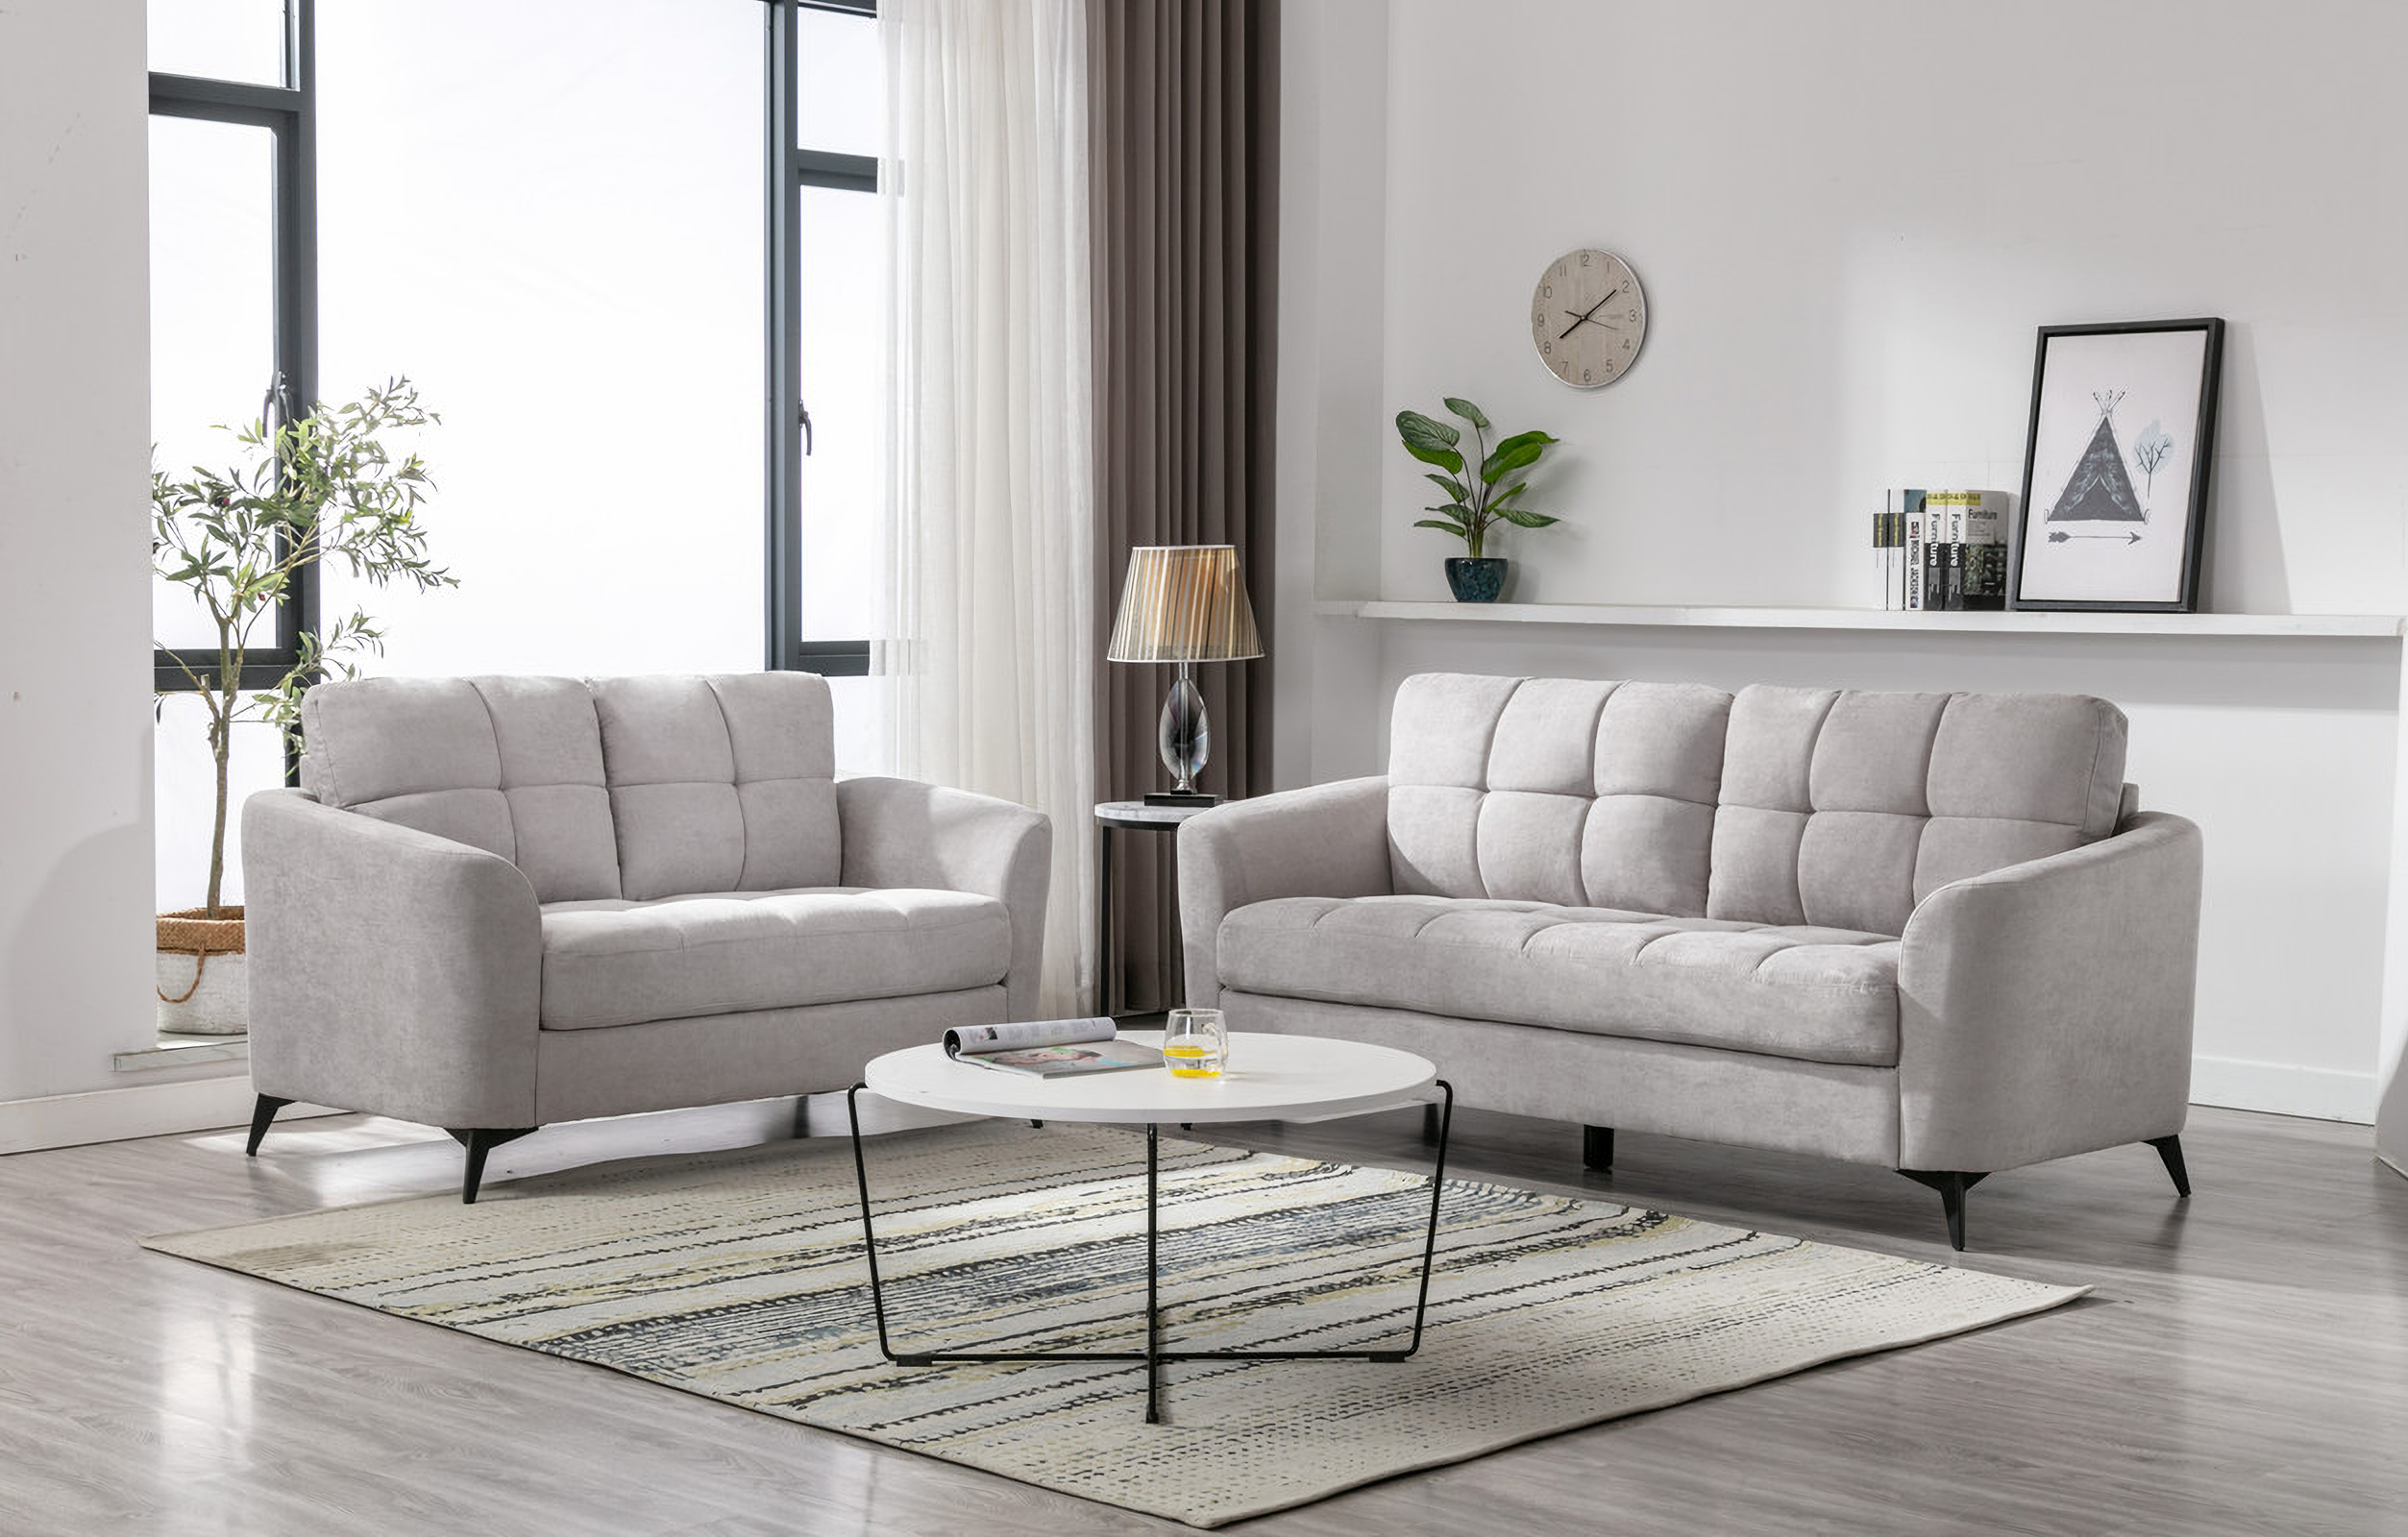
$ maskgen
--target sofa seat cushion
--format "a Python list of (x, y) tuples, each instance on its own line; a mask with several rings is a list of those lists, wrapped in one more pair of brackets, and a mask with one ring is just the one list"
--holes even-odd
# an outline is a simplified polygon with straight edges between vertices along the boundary
[(1708, 1046), (1814, 1061), (1889, 1066), (1898, 1062), (1897, 938), (1868, 932), (1737, 922), (1531, 902), (1422, 896), (1282, 898), (1237, 908), (1224, 917), (1217, 947), (1221, 982), (1235, 990)]
[(1012, 929), (1004, 904), (991, 897), (941, 890), (820, 887), (751, 892), (684, 895), (641, 902), (620, 899), (559, 902), (542, 909), (540, 1024), (552, 1030), (601, 1028), (665, 1019), (946, 991), (1001, 983), (1012, 962)]

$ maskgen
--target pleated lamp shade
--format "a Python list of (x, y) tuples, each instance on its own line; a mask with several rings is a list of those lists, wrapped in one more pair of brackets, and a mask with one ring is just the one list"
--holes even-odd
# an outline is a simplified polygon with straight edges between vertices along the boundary
[(1233, 545), (1134, 548), (1106, 659), (1117, 662), (1199, 662), (1261, 657), (1263, 648)]

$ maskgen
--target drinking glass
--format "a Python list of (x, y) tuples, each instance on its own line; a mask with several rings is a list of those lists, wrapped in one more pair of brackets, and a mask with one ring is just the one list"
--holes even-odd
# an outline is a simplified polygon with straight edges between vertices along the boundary
[(1175, 1076), (1186, 1078), (1210, 1078), (1221, 1076), (1227, 1064), (1228, 1043), (1223, 1012), (1216, 1009), (1178, 1009), (1168, 1012), (1163, 1048), (1167, 1067)]

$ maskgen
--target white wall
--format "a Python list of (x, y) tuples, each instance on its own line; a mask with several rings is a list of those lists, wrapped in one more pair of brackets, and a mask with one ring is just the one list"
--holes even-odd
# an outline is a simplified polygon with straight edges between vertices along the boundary
[[(1377, 403), (1323, 389), (1309, 427), (1317, 475), (1283, 483), (1283, 513), (1314, 526), (1318, 596), (1443, 598), (1444, 536), (1410, 527), (1426, 490), (1387, 426), (1395, 409), (1465, 394), (1508, 430), (1539, 426), (1564, 440), (1535, 501), (1567, 524), (1506, 538), (1519, 601), (1854, 605), (1865, 601), (1864, 517), (1890, 484), (2020, 486), (2035, 328), (2045, 324), (2212, 314), (2229, 322), (2207, 560), (2206, 607), (2259, 612), (2402, 612), (2408, 591), (2408, 375), (2394, 364), (2408, 337), (2408, 108), (2389, 75), (2408, 45), (2408, 12), (2381, 5), (2018, 5), (1707, 3), (1664, 8), (1569, 0), (1404, 0), (1369, 16), (1289, 7), (1288, 102), (1285, 218), (1343, 223), (1354, 270), (1383, 305), (1376, 337), (1315, 310), (1332, 285), (1283, 292), (1283, 368), (1379, 382)], [(1429, 669), (1914, 688), (2067, 688), (2107, 695), (2133, 717), (2132, 772), (2149, 802), (2199, 819), (2210, 850), (2196, 1092), (2209, 1101), (2371, 1120), (2375, 1102), (2398, 729), (2399, 648), (2391, 643), (1609, 630), (1322, 620), (1282, 651), (1280, 737), (1315, 733), (1321, 697), (1385, 698), (1403, 675)], [(1608, 390), (1575, 393), (1544, 375), (1527, 338), (1530, 289), (1552, 257), (1584, 244), (1617, 250), (1646, 283), (1652, 327), (1637, 367)], [(1363, 209), (1355, 166), (1338, 186), (1324, 159), (1376, 111), (1385, 127), (1384, 208)], [(1377, 769), (1382, 744), (1360, 729), (1312, 758), (1312, 779)], [(1330, 466), (1369, 447), (1376, 474), (1339, 486)]]
[(0, 9), (0, 1103), (109, 1087), (111, 1052), (147, 1044), (154, 1037), (149, 591), (144, 38), (141, 6), (14, 0)]
[(1382, 417), (1384, 299), (1381, 232), (1387, 215), (1387, 75), (1381, 66), (1387, 25), (1385, 0), (1321, 0), (1282, 8), (1279, 328), (1277, 407), (1279, 508), (1270, 659), (1275, 702), (1274, 782), (1283, 785), (1318, 783), (1367, 770), (1358, 765), (1383, 716), (1364, 684), (1377, 665), (1377, 636), (1365, 625), (1314, 616), (1315, 596), (1374, 597), (1378, 591), (1380, 549), (1372, 517), (1384, 449), (1373, 428)]

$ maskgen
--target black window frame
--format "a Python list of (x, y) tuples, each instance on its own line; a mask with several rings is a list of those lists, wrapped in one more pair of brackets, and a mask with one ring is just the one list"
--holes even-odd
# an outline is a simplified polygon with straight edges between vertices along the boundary
[(808, 441), (809, 420), (801, 381), (800, 296), (801, 292), (800, 195), (805, 186), (873, 193), (879, 184), (877, 158), (806, 149), (799, 143), (799, 12), (805, 9), (872, 18), (876, 0), (764, 0), (767, 40), (765, 110), (767, 207), (765, 339), (766, 667), (773, 671), (807, 671), (830, 676), (863, 676), (872, 672), (872, 640), (803, 640), (801, 506), (801, 463)]
[[(283, 85), (272, 85), (155, 71), (148, 73), (148, 115), (267, 128), (274, 142), (273, 239), (273, 378), (265, 383), (262, 414), (283, 422), (315, 403), (318, 389), (318, 271), (314, 25), (315, 0), (284, 0)], [(298, 570), (277, 615), (276, 645), (249, 650), (237, 686), (246, 689), (274, 688), (301, 661), (301, 635), (319, 626), (319, 593), (314, 566)], [(215, 674), (216, 652), (155, 647), (154, 687), (157, 692), (198, 692), (191, 673)]]

